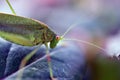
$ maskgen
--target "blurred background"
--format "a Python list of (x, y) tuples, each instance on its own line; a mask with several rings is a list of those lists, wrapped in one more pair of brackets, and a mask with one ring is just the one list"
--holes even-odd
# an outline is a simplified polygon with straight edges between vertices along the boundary
[[(63, 35), (63, 34), (70, 26), (74, 26), (68, 33), (65, 37), (68, 38), (74, 38), (92, 43), (93, 43), (103, 48), (106, 52), (101, 51), (101, 50), (90, 45), (87, 45), (83, 43), (78, 43), (80, 48), (84, 50), (85, 52), (86, 57), (89, 61), (89, 59), (93, 58), (96, 53), (101, 53), (104, 55), (106, 55), (112, 57), (114, 56), (118, 58), (120, 57), (120, 46), (119, 48), (120, 42), (120, 0), (9, 0), (15, 10), (17, 14), (18, 15), (36, 19), (41, 21), (45, 23), (58, 35)], [(11, 12), (5, 0), (0, 0), (0, 12), (11, 13)]]

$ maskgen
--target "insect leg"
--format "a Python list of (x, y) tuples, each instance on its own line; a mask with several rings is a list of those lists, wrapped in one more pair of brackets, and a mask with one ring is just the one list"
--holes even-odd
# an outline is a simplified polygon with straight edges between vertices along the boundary
[(45, 43), (46, 49), (47, 60), (49, 69), (50, 75), (51, 80), (55, 80), (53, 76), (53, 72), (51, 62), (51, 60), (48, 47), (48, 43)]
[(22, 69), (20, 68), (23, 68), (26, 64), (31, 58), (38, 50), (40, 48), (41, 44), (40, 45), (39, 44), (37, 48), (36, 48), (26, 56), (25, 57), (21, 62), (19, 69), (20, 69), (21, 69), (21, 70), (19, 74), (18, 75), (16, 80), (21, 80), (21, 79), (24, 69)]
[(7, 3), (10, 8), (10, 9), (15, 16), (16, 14), (9, 1), (10, 0), (6, 0)]

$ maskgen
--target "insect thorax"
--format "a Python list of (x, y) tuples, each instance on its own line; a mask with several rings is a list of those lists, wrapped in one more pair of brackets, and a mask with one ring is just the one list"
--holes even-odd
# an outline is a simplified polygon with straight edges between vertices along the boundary
[(50, 29), (46, 28), (48, 29), (45, 29), (41, 31), (42, 30), (36, 31), (35, 30), (34, 38), (35, 36), (34, 43), (35, 45), (47, 43), (52, 41), (55, 36), (56, 36), (54, 32), (53, 33)]

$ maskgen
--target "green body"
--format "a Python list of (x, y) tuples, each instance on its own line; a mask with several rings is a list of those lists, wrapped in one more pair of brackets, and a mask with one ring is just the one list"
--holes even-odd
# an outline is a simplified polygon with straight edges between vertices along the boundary
[[(18, 44), (25, 46), (32, 46), (40, 44), (45, 44), (46, 48), (47, 48), (46, 52), (48, 57), (50, 57), (48, 48), (48, 44), (46, 43), (50, 42), (50, 47), (52, 48), (56, 47), (57, 44), (59, 40), (57, 39), (56, 34), (52, 31), (43, 23), (39, 21), (28, 18), (23, 17), (19, 16), (15, 16), (16, 14), (14, 10), (9, 2), (9, 0), (6, 0), (6, 1), (8, 4), (10, 8), (14, 15), (7, 14), (3, 13), (0, 13), (0, 36), (5, 39), (15, 43)], [(25, 66), (26, 62), (35, 54), (38, 49), (37, 47), (36, 49), (31, 52), (30, 54), (25, 57), (21, 63), (20, 68)], [(50, 74), (50, 76), (52, 80), (54, 79), (52, 70), (51, 63), (48, 58), (48, 63)], [(19, 80), (22, 75), (20, 74), (19, 74), (18, 77)]]
[[(0, 13), (0, 36), (5, 39), (14, 43), (19, 44), (25, 46), (34, 46), (39, 44), (43, 44), (49, 42), (53, 41), (52, 42), (57, 38), (55, 38), (56, 36), (56, 34), (48, 28), (48, 26), (41, 22), (33, 19), (23, 17), (19, 16), (12, 15), (10, 14)], [(53, 46), (51, 47), (53, 48), (57, 45)], [(51, 43), (50, 45), (52, 45)]]

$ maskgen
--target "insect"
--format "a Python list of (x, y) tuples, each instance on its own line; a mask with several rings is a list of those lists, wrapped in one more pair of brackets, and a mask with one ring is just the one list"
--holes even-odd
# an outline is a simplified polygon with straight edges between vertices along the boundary
[[(50, 48), (52, 48), (56, 47), (56, 46), (60, 39), (47, 25), (39, 21), (29, 18), (22, 17), (20, 16), (16, 16), (16, 14), (9, 1), (7, 0), (6, 1), (8, 4), (10, 8), (14, 15), (10, 14), (0, 13), (0, 37), (1, 37), (7, 40), (20, 45), (27, 46), (34, 46), (38, 45), (45, 44), (47, 48), (47, 51), (45, 52), (49, 53), (48, 50), (48, 44), (46, 43), (50, 42)], [(38, 49), (38, 48), (34, 50), (31, 53), (25, 57), (21, 63), (21, 66), (24, 67), (27, 61), (35, 54)], [(50, 76), (52, 80), (53, 77), (52, 70), (50, 66), (51, 66), (50, 61), (49, 62), (48, 60), (48, 63), (50, 70)], [(47, 55), (47, 57), (49, 61), (50, 60), (50, 57), (48, 53)]]
[(49, 29), (47, 25), (39, 21), (32, 19), (19, 16), (9, 14), (1, 13), (0, 14), (0, 36), (5, 39), (14, 43), (25, 46), (32, 46), (44, 44), (47, 46), (47, 43), (50, 42), (50, 48), (52, 48), (56, 47), (56, 45), (59, 41), (59, 39), (54, 32)]
[(49, 29), (47, 25), (39, 21), (32, 19), (18, 16), (9, 14), (1, 13), (0, 14), (0, 36), (7, 40), (15, 43), (18, 44), (25, 46), (34, 46), (40, 44), (45, 44), (49, 42), (50, 42), (50, 47), (53, 48), (55, 47), (58, 42), (58, 38), (54, 32)]
[[(54, 80), (52, 71), (51, 64), (49, 58), (50, 60), (50, 55), (47, 53), (49, 53), (48, 48), (48, 42), (50, 42), (50, 48), (55, 48), (60, 40), (62, 40), (65, 35), (72, 27), (71, 27), (65, 32), (63, 36), (60, 37), (55, 34), (47, 25), (39, 21), (29, 18), (22, 17), (20, 16), (16, 16), (16, 14), (14, 10), (10, 4), (8, 0), (5, 1), (8, 3), (8, 4), (10, 8), (14, 15), (10, 14), (0, 13), (0, 37), (1, 37), (7, 40), (20, 45), (27, 46), (34, 46), (38, 45), (45, 44), (47, 49), (46, 51), (47, 55), (48, 63), (50, 74), (51, 79)], [(34, 50), (22, 60), (21, 65), (23, 68), (24, 66), (29, 59), (33, 56), (38, 49), (37, 47), (35, 50)], [(91, 45), (101, 49), (100, 47), (95, 45), (81, 40), (81, 42), (80, 40), (72, 39), (67, 39), (70, 40), (78, 41), (80, 42)]]

